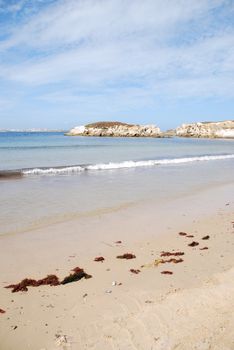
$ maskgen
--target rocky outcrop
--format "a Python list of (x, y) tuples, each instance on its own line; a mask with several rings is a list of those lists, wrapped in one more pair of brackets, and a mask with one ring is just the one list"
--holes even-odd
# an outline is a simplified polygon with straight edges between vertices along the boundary
[(129, 124), (118, 122), (99, 122), (95, 123), (82, 126), (78, 126), (70, 130), (66, 135), (73, 136), (92, 136), (113, 137), (162, 137), (162, 133), (158, 127), (154, 125), (139, 125)]
[(223, 121), (219, 122), (202, 122), (187, 124), (183, 124), (180, 127), (176, 128), (175, 132), (176, 136), (185, 137), (209, 138), (234, 138), (234, 121)]
[(166, 132), (161, 132), (157, 126), (153, 125), (140, 125), (130, 124), (118, 122), (99, 122), (90, 124), (83, 126), (78, 126), (70, 130), (66, 135), (73, 136), (87, 136), (120, 137), (171, 137), (175, 136), (182, 137), (207, 138), (234, 138), (234, 123), (233, 119), (228, 121), (214, 122), (202, 122), (187, 124), (183, 124), (179, 127), (174, 130), (169, 130)]

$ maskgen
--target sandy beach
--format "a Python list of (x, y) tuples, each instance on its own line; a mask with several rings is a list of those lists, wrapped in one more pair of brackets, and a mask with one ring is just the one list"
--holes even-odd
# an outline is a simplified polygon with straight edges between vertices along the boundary
[[(234, 261), (233, 257), (234, 233), (233, 221), (234, 203), (232, 196), (234, 187), (231, 183), (214, 187), (161, 203), (152, 201), (133, 203), (94, 213), (90, 216), (18, 234), (0, 236), (0, 308), (4, 311), (0, 315), (0, 350), (12, 350), (93, 349), (159, 349), (165, 350), (180, 349), (223, 350), (234, 348), (234, 319), (232, 310), (234, 305)], [(24, 278), (40, 279), (55, 273), (61, 281), (74, 267), (79, 267), (92, 277), (64, 285), (50, 286), (28, 287), (28, 291), (14, 293), (3, 287), (20, 282)], [(126, 253), (134, 254), (136, 258), (127, 260), (115, 258)], [(94, 261), (95, 257), (105, 257), (103, 262)], [(162, 252), (170, 252), (170, 256), (162, 256)], [(176, 252), (185, 253), (177, 257)], [(181, 261), (175, 264), (175, 259)], [(170, 272), (162, 275), (163, 271)]]
[(0, 283), (0, 350), (234, 350), (234, 19), (234, 0), (169, 0), (0, 0)]

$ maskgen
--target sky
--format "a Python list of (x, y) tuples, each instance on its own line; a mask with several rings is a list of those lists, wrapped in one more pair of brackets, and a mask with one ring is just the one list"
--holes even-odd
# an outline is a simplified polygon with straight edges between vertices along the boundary
[(155, 124), (164, 130), (189, 122), (234, 119), (234, 0), (33, 0), (0, 0), (0, 128), (45, 128), (68, 129), (74, 126), (96, 121), (115, 120), (132, 123)]

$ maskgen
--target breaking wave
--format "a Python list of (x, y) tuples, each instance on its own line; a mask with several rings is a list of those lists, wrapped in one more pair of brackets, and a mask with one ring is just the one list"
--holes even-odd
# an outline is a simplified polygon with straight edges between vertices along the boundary
[(23, 169), (20, 171), (22, 175), (45, 175), (70, 174), (79, 173), (85, 171), (108, 170), (144, 167), (149, 167), (161, 165), (168, 165), (188, 163), (195, 162), (208, 161), (217, 160), (234, 159), (234, 154), (230, 154), (228, 155), (209, 155), (190, 157), (179, 158), (167, 159), (147, 160), (137, 161), (128, 161), (116, 162), (102, 163), (90, 165), (79, 165), (59, 167), (41, 167), (29, 169)]

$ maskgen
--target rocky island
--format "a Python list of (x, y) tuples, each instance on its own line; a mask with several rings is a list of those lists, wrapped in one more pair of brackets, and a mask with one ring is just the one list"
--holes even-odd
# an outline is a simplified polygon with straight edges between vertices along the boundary
[(180, 137), (207, 138), (234, 138), (234, 120), (226, 120), (228, 121), (212, 122), (200, 122), (187, 124), (183, 124), (175, 129), (173, 129), (163, 132), (155, 125), (144, 125), (132, 124), (124, 123), (116, 121), (108, 122), (98, 122), (90, 124), (75, 127), (70, 130), (66, 135), (71, 136), (85, 136), (120, 137), (154, 137), (158, 138), (165, 137), (171, 137), (175, 136)]
[(175, 136), (184, 137), (208, 138), (234, 138), (234, 121), (232, 120), (227, 120), (229, 121), (211, 122), (202, 122), (187, 124), (183, 124), (179, 127), (175, 129)]
[(78, 126), (70, 130), (66, 135), (71, 136), (91, 136), (114, 137), (161, 137), (163, 136), (160, 130), (157, 126), (153, 125), (140, 125), (130, 124), (119, 122), (98, 122), (82, 126)]

